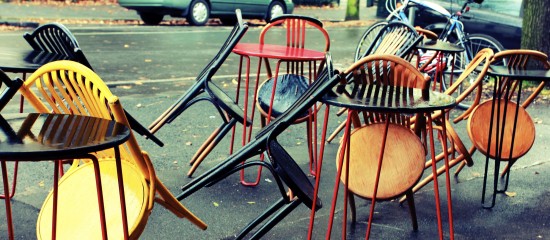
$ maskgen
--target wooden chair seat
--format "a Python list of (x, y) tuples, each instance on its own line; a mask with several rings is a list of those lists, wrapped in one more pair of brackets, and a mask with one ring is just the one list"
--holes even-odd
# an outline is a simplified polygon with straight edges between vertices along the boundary
[[(404, 194), (407, 190), (411, 189), (420, 178), (424, 169), (425, 157), (425, 150), (419, 138), (409, 129), (403, 126), (394, 124), (389, 124), (383, 161), (376, 199), (385, 200), (390, 199)], [(375, 182), (375, 177), (377, 172), (378, 158), (382, 144), (381, 140), (384, 133), (385, 123), (376, 123), (356, 129), (351, 133), (350, 146), (349, 174), (348, 185), (350, 191), (363, 198), (372, 199)], [(345, 182), (346, 161), (346, 157), (344, 157), (343, 169), (341, 177), (341, 181)], [(340, 155), (342, 145), (340, 145), (337, 156), (337, 160)]]
[[(59, 183), (58, 207), (57, 212), (57, 239), (101, 239), (101, 228), (99, 220), (99, 207), (97, 201), (95, 182), (94, 167), (92, 162), (88, 162), (63, 176)], [(146, 211), (149, 188), (138, 168), (126, 161), (122, 161), (122, 175), (124, 179), (124, 190), (128, 220), (128, 230), (132, 235), (139, 236), (138, 232), (143, 231), (148, 216), (143, 216)], [(120, 213), (120, 204), (115, 160), (100, 160), (101, 178), (105, 208), (105, 217), (107, 225), (107, 231), (109, 239), (123, 239), (122, 220)], [(50, 239), (52, 235), (52, 215), (53, 193), (51, 191), (43, 205), (38, 218), (36, 229), (38, 239)]]
[[(59, 184), (56, 238), (61, 239), (102, 239), (101, 229), (93, 163), (91, 161), (64, 175)], [(139, 169), (128, 161), (122, 161), (123, 176), (128, 225), (130, 236), (139, 236), (147, 221), (148, 215), (144, 215), (148, 202), (149, 187)], [(116, 169), (116, 164), (114, 160), (100, 160), (100, 168), (108, 236), (109, 239), (124, 239), (120, 209), (120, 202)], [(37, 222), (37, 239), (50, 239), (52, 235), (52, 214), (53, 190), (47, 197), (41, 209)]]
[[(504, 139), (502, 145), (503, 147), (501, 156), (502, 160), (506, 161), (518, 159), (528, 152), (534, 143), (535, 135), (535, 128), (533, 120), (523, 107), (519, 106), (516, 132), (514, 137), (512, 133), (514, 117), (516, 111), (517, 103), (500, 99), (500, 115), (499, 119), (503, 118), (505, 105), (507, 105), (506, 119), (506, 123), (504, 131)], [(493, 125), (491, 141), (490, 153), (487, 152), (489, 133), (489, 128), (491, 116), (492, 100), (490, 99), (480, 104), (473, 110), (467, 123), (467, 127), (469, 136), (475, 146), (481, 153), (494, 159), (496, 155), (495, 151), (496, 147), (497, 120), (493, 119)], [(514, 142), (513, 149), (509, 149), (513, 140)], [(502, 127), (502, 120), (498, 125)], [(512, 150), (512, 156), (509, 155)]]

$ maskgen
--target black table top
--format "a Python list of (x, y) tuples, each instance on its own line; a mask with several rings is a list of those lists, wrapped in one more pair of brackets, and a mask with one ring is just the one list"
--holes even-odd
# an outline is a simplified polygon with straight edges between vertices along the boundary
[(433, 41), (435, 40), (424, 40), (418, 45), (417, 46), (418, 49), (438, 51), (448, 53), (456, 53), (463, 52), (464, 48), (459, 45), (439, 40)]
[(47, 63), (58, 60), (66, 60), (70, 59), (66, 56), (41, 51), (37, 51), (29, 49), (21, 49), (4, 47), (0, 47), (0, 69), (6, 72), (27, 73), (31, 73), (37, 70), (38, 68)]
[(543, 81), (550, 80), (550, 70), (540, 70), (542, 69), (537, 70), (521, 69), (510, 68), (503, 66), (491, 66), (486, 73), (491, 76), (502, 77), (509, 77), (515, 80)]
[(7, 160), (32, 161), (71, 158), (93, 152), (107, 149), (124, 143), (129, 138), (130, 134), (129, 128), (122, 124), (110, 120), (85, 116), (58, 114), (53, 114), (24, 113), (20, 114), (10, 114), (0, 115), (0, 160)]
[(335, 89), (330, 93), (323, 97), (323, 102), (330, 105), (347, 108), (352, 110), (399, 113), (424, 113), (451, 108), (457, 104), (454, 97), (438, 92), (430, 91), (426, 91), (423, 98), (422, 89), (402, 88), (396, 88), (391, 86), (373, 85), (361, 85), (347, 84), (344, 89)]

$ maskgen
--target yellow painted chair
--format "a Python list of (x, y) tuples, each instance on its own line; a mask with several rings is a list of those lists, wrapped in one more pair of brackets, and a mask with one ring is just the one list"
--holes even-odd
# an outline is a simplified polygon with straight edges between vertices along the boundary
[[(22, 94), (39, 113), (58, 113), (93, 116), (108, 119), (113, 119), (130, 127), (123, 109), (117, 97), (113, 95), (98, 75), (88, 68), (79, 63), (71, 61), (57, 61), (44, 65), (28, 78), (20, 90)], [(188, 219), (201, 229), (206, 229), (206, 224), (196, 217), (179, 202), (174, 197), (157, 177), (150, 159), (146, 152), (141, 150), (133, 134), (131, 133), (130, 139), (120, 149), (120, 156), (122, 163), (125, 196), (129, 234), (129, 239), (137, 239), (142, 232), (153, 207), (155, 201), (159, 203), (179, 217)], [(59, 182), (56, 238), (69, 239), (81, 238), (99, 239), (102, 235), (99, 218), (99, 208), (97, 203), (93, 165), (91, 161), (76, 161)], [(123, 238), (122, 222), (120, 214), (120, 204), (115, 163), (114, 150), (106, 150), (94, 154), (99, 160), (106, 216), (108, 238), (115, 239)], [(37, 239), (51, 239), (52, 225), (52, 214), (53, 192), (49, 193), (41, 209), (37, 222)]]

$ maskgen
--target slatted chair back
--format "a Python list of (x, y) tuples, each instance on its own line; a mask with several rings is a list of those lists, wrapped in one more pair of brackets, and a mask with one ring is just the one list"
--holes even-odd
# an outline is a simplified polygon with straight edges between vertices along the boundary
[(423, 37), (419, 35), (417, 31), (414, 28), (407, 24), (402, 22), (390, 22), (380, 30), (380, 31), (366, 51), (362, 54), (362, 58), (372, 54), (388, 54), (398, 56), (402, 58), (406, 57), (413, 51), (415, 46), (421, 41)]
[(13, 80), (8, 77), (1, 69), (0, 71), (0, 88), (1, 90), (3, 84), (4, 88), (0, 94), (0, 110), (1, 112), (4, 108), (14, 96), (22, 85), (23, 84), (22, 80), (18, 78)]
[[(38, 112), (82, 115), (114, 120), (130, 127), (124, 111), (117, 97), (111, 93), (109, 89), (99, 76), (82, 64), (72, 61), (63, 60), (49, 63), (41, 67), (26, 80), (20, 91), (23, 95)], [(138, 199), (127, 199), (126, 202), (141, 203), (128, 209), (128, 216), (130, 237), (137, 237), (143, 231), (154, 202), (156, 200), (179, 217), (185, 217), (204, 230), (207, 226), (178, 202), (157, 177), (152, 164), (146, 152), (142, 151), (132, 132), (128, 141), (121, 147), (120, 155), (123, 165), (123, 169), (130, 193), (126, 194), (127, 198), (137, 196)], [(93, 181), (93, 171), (86, 170), (94, 167), (89, 161), (76, 162), (61, 179), (59, 195), (64, 195), (69, 203), (66, 207), (72, 206), (78, 209), (65, 210), (58, 212), (58, 236), (74, 233), (73, 230), (82, 228), (79, 224), (87, 224), (91, 221), (85, 214), (97, 214), (92, 206), (90, 212), (82, 211), (83, 201), (76, 204), (69, 204), (71, 197), (75, 197), (71, 189), (84, 181)], [(50, 226), (52, 198), (50, 193), (42, 209), (38, 224), (42, 228), (36, 227), (39, 238), (51, 236), (51, 228), (46, 226)], [(109, 169), (114, 169), (115, 154), (112, 149), (94, 153), (99, 160), (99, 165)], [(114, 226), (109, 228), (109, 237), (121, 236), (120, 228), (114, 225), (122, 226), (116, 211), (108, 216), (112, 218)], [(119, 204), (118, 200), (108, 199), (109, 195), (105, 194), (107, 204)], [(97, 237), (98, 232), (96, 228), (94, 233), (87, 233), (81, 236)], [(111, 171), (102, 172), (102, 180), (105, 175), (116, 174)], [(93, 197), (96, 191), (92, 188), (88, 193)], [(155, 199), (155, 193), (159, 193), (159, 198)], [(111, 198), (119, 198), (115, 193)], [(81, 214), (76, 218), (75, 213)]]
[(66, 57), (71, 60), (79, 62), (91, 69), (91, 66), (81, 49), (76, 39), (70, 30), (62, 24), (58, 23), (49, 23), (38, 27), (31, 33), (25, 33), (23, 37), (34, 50), (58, 54)]
[[(312, 34), (311, 38), (315, 37), (312, 33), (307, 33), (307, 28), (317, 29), (324, 39), (323, 51), (327, 52), (330, 48), (330, 40), (328, 33), (323, 27), (322, 22), (314, 18), (306, 16), (289, 14), (284, 14), (272, 19), (261, 31), (259, 40), (260, 44), (266, 44), (266, 34), (272, 29), (282, 26), (285, 30), (284, 36), (286, 47), (305, 48), (307, 43), (305, 38), (309, 35)], [(280, 38), (277, 37), (275, 41), (280, 44)], [(312, 47), (309, 42), (308, 47)], [(320, 39), (315, 38), (316, 42)]]

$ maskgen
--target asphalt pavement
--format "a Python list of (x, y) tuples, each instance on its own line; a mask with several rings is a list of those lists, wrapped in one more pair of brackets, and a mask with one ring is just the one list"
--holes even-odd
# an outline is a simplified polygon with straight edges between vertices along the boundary
[[(485, 158), (478, 152), (474, 154), (474, 167), (465, 168), (458, 177), (453, 177), (451, 186), (455, 239), (550, 239), (550, 162), (548, 156), (550, 152), (550, 113), (547, 105), (536, 103), (528, 109), (536, 124), (536, 140), (530, 152), (520, 159), (512, 168), (508, 194), (498, 194), (496, 206), (492, 210), (482, 209), (480, 204)], [(238, 173), (233, 175), (213, 186), (199, 191), (181, 202), (210, 226), (206, 231), (199, 230), (187, 221), (176, 217), (160, 205), (156, 205), (141, 238), (146, 239), (230, 239), (251, 220), (280, 198), (272, 176), (264, 170), (258, 187), (245, 187), (240, 185)], [(202, 103), (191, 108), (176, 121), (160, 130), (156, 135), (167, 144), (162, 148), (147, 140), (138, 136), (142, 148), (150, 153), (158, 176), (175, 195), (180, 192), (179, 188), (191, 180), (185, 174), (189, 168), (187, 162), (209, 132), (221, 121), (208, 104)], [(412, 231), (407, 204), (401, 205), (395, 201), (377, 202), (371, 237), (375, 239), (438, 239), (433, 189), (431, 184), (415, 194), (419, 231)], [(138, 21), (138, 16), (115, 5), (38, 5), (34, 3), (0, 3), (0, 22), (27, 23), (73, 19), (71, 26), (85, 26), (91, 18), (96, 25), (100, 21)], [(44, 198), (50, 190), (53, 165), (48, 163), (21, 163), (17, 193), (12, 201), (17, 239), (35, 239), (35, 221)], [(122, 84), (110, 83), (113, 92), (120, 97), (123, 104), (134, 116), (146, 125), (151, 122), (179, 96), (192, 82), (157, 81), (153, 78), (136, 84)], [(325, 206), (316, 213), (313, 239), (324, 239), (326, 231), (335, 176), (335, 157), (339, 145), (335, 141), (326, 147), (320, 197)], [(268, 233), (264, 239), (305, 239), (309, 221), (309, 209), (302, 204)], [(291, 127), (281, 135), (280, 141), (304, 170), (307, 170), (308, 160), (304, 143), (306, 134), (301, 124)], [(358, 222), (347, 226), (349, 239), (364, 239), (370, 206), (368, 202), (358, 199)], [(297, 8), (295, 13), (313, 16), (328, 22), (341, 22), (345, 10), (341, 7), (336, 9), (316, 8)], [(197, 170), (198, 175), (227, 157), (229, 141), (227, 136), (222, 142)], [(341, 199), (336, 209), (335, 224), (331, 238), (341, 238), (343, 205)], [(376, 21), (373, 8), (362, 8), (361, 21), (370, 22)], [(471, 146), (465, 124), (455, 126), (467, 147)], [(332, 115), (329, 129), (333, 129), (345, 118)], [(447, 217), (443, 215), (444, 238), (450, 238)], [(0, 221), (0, 239), (6, 238), (6, 221)], [(338, 69), (347, 66), (347, 61), (336, 59)], [(16, 100), (3, 111), (16, 111)], [(255, 178), (255, 170), (247, 170), (247, 179)], [(441, 192), (446, 193), (443, 185), (445, 178), (439, 178)], [(327, 24), (330, 32), (345, 25), (331, 26)], [(107, 74), (116, 74), (108, 68), (100, 68)], [(5, 219), (5, 213), (0, 210), (0, 219)], [(230, 88), (232, 79), (225, 79)], [(167, 71), (160, 67), (158, 71)]]

